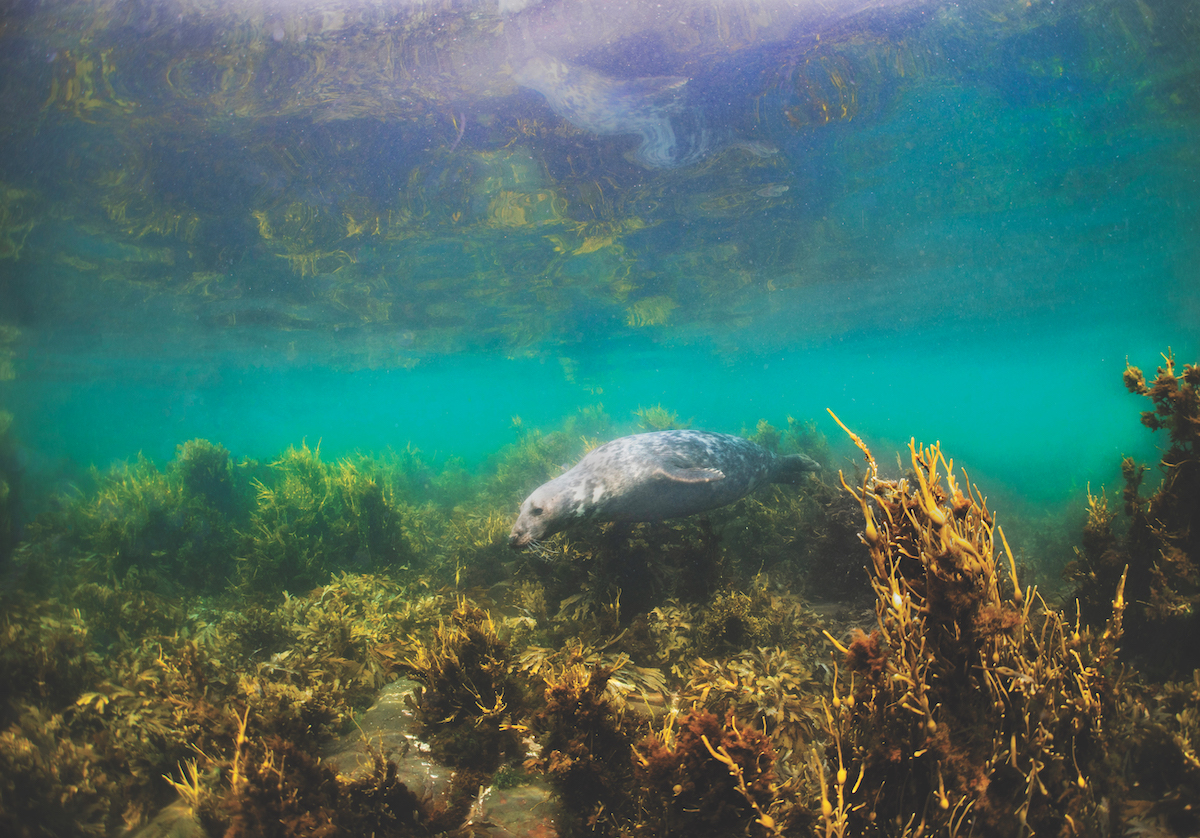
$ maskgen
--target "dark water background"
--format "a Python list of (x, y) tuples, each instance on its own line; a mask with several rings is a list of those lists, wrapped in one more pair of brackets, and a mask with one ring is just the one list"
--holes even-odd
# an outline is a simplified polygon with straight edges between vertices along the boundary
[[(658, 403), (700, 428), (736, 432), (760, 419), (812, 418), (837, 441), (826, 407), (884, 451), (935, 439), (987, 489), (1011, 503), (1052, 507), (1099, 483), (1116, 484), (1122, 453), (1153, 461), (1155, 440), (1136, 420), (1143, 406), (1120, 385), (1126, 359), (1151, 371), (1167, 347), (1188, 363), (1200, 354), (1200, 8), (1194, 2), (922, 3), (785, 13), (772, 4), (680, 5), (687, 26), (616, 4), (548, 3), (505, 11), (487, 4), (222, 7), (216, 4), (8, 3), (0, 33), (0, 179), (5, 187), (0, 302), (14, 377), (0, 384), (30, 487), (59, 488), (85, 468), (142, 453), (164, 462), (182, 440), (205, 436), (241, 456), (268, 457), (306, 437), (331, 455), (412, 445), (477, 464), (513, 437), (514, 415), (528, 427), (552, 427), (581, 407), (599, 404), (620, 423)], [(682, 138), (702, 121), (717, 145), (685, 166), (651, 168), (632, 158), (639, 141), (628, 133), (602, 135), (511, 75), (530, 56), (549, 53), (621, 86), (622, 97), (583, 90), (608, 111), (660, 109)], [(689, 78), (676, 89), (646, 78)]]

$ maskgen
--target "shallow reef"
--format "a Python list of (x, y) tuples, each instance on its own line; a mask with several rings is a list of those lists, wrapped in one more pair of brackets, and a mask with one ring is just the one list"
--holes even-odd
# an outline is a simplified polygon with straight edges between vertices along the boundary
[[(1142, 422), (1171, 436), (1158, 489), (1142, 497), (1143, 468), (1127, 462), (1123, 516), (1109, 511), (1104, 493), (1089, 496), (1090, 514), (1070, 569), (1074, 597), (1042, 596), (982, 495), (938, 447), (911, 443), (901, 475), (884, 476), (868, 446), (850, 432), (863, 460), (851, 477), (826, 471), (800, 486), (769, 487), (726, 508), (688, 519), (628, 526), (595, 523), (521, 553), (506, 545), (512, 515), (524, 494), (605, 438), (638, 429), (685, 424), (663, 406), (642, 409), (625, 425), (590, 407), (548, 432), (514, 426), (515, 440), (476, 472), (411, 450), (329, 460), (302, 442), (267, 463), (237, 458), (218, 443), (191, 439), (162, 466), (144, 459), (92, 473), (79, 490), (57, 498), (12, 541), (0, 628), (0, 829), (6, 836), (115, 835), (140, 826), (169, 804), (188, 810), (194, 835), (496, 835), (485, 812), (489, 791), (542, 781), (554, 793), (554, 829), (563, 836), (1036, 835), (1195, 834), (1200, 793), (1200, 677), (1179, 638), (1195, 630), (1197, 367), (1177, 368), (1169, 355), (1152, 383), (1130, 366), (1125, 383), (1154, 404)], [(349, 736), (385, 686), (404, 676), (412, 742), (447, 779), (434, 791), (399, 773), (400, 756), (363, 734), (361, 769), (345, 775), (320, 755), (331, 738)], [(743, 433), (769, 449), (832, 461), (831, 447), (811, 423), (789, 419), (785, 427), (757, 421)]]

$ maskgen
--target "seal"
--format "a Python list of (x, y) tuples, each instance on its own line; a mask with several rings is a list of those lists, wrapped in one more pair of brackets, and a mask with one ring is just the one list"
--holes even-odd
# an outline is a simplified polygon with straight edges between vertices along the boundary
[(808, 473), (821, 469), (816, 462), (800, 454), (781, 456), (738, 436), (693, 430), (671, 430), (632, 435), (615, 439), (589, 452), (572, 469), (540, 486), (524, 501), (510, 535), (510, 546), (519, 549), (586, 521), (646, 522), (682, 517), (730, 504), (768, 483), (797, 483)]

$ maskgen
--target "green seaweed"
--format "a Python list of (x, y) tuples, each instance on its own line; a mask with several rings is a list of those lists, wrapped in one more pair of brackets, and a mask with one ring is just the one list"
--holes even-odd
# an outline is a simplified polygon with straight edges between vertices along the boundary
[[(141, 588), (173, 596), (185, 591), (211, 593), (222, 590), (235, 568), (236, 536), (229, 513), (214, 505), (214, 500), (232, 510), (232, 480), (221, 486), (212, 475), (229, 469), (228, 452), (201, 439), (180, 446), (178, 458), (163, 471), (140, 454), (135, 462), (116, 464), (104, 473), (93, 467), (90, 480), (96, 485), (93, 495), (73, 494), (31, 524), (29, 542), (18, 562), (31, 576), (34, 583), (63, 589), (85, 582)], [(49, 573), (48, 561), (60, 565), (58, 573)], [(201, 464), (202, 452), (210, 452), (208, 465)], [(202, 468), (211, 472), (207, 478), (200, 477)]]
[(238, 568), (238, 585), (266, 594), (285, 589), (309, 590), (338, 570), (370, 571), (402, 564), (411, 556), (404, 529), (404, 511), (383, 476), (380, 467), (364, 457), (345, 458), (331, 465), (322, 461), (319, 448), (291, 447), (269, 466), (266, 478), (253, 480), (257, 498), (244, 533)]
[(677, 412), (668, 410), (659, 404), (648, 408), (638, 407), (634, 413), (638, 420), (639, 430), (646, 431), (658, 431), (685, 428), (690, 426), (690, 421), (680, 423)]

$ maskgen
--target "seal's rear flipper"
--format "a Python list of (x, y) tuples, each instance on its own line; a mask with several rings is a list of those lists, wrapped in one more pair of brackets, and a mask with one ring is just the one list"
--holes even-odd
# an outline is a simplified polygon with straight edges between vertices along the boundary
[(677, 468), (669, 466), (663, 466), (657, 470), (662, 476), (671, 481), (681, 483), (707, 483), (719, 481), (725, 479), (725, 475), (722, 471), (712, 468)]
[(775, 483), (798, 483), (802, 482), (806, 474), (822, 470), (820, 464), (803, 454), (793, 454), (785, 456), (778, 457), (775, 463), (775, 467), (771, 475), (770, 482)]

